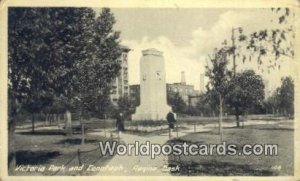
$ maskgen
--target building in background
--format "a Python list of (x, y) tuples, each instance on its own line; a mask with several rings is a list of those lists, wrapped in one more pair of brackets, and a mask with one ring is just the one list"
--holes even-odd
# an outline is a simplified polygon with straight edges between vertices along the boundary
[(135, 85), (130, 85), (129, 88), (129, 95), (131, 100), (136, 106), (140, 104), (140, 85), (138, 84), (133, 84)]
[[(190, 85), (186, 84), (185, 79), (185, 73), (183, 72), (181, 72), (181, 82), (177, 83), (171, 83), (173, 84), (168, 83), (166, 84), (167, 92), (167, 96), (172, 95), (170, 94), (178, 93), (182, 98), (185, 102), (186, 104), (191, 105), (196, 105), (200, 92), (197, 90), (195, 90), (193, 85)], [(130, 92), (129, 90), (130, 99), (135, 103), (138, 105), (139, 105), (140, 101), (140, 85), (138, 84), (134, 84), (136, 85), (131, 85), (129, 86)]]
[(189, 104), (189, 98), (190, 96), (194, 96), (199, 95), (200, 92), (196, 90), (195, 90), (193, 85), (190, 85), (186, 84), (185, 79), (185, 73), (183, 70), (181, 73), (181, 82), (177, 83), (169, 84), (167, 84), (167, 94), (169, 95), (173, 93), (178, 93), (187, 104)]
[(118, 60), (120, 62), (121, 68), (119, 73), (116, 79), (114, 80), (113, 85), (111, 90), (111, 94), (110, 96), (112, 103), (117, 104), (118, 101), (120, 97), (127, 96), (129, 96), (128, 74), (128, 53), (130, 50), (129, 48), (125, 46), (121, 46), (122, 50), (122, 53)]

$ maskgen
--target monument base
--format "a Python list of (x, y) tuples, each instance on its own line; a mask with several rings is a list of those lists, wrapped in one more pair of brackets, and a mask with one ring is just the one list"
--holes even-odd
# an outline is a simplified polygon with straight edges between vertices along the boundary
[(136, 121), (143, 120), (166, 120), (166, 117), (169, 111), (171, 111), (171, 107), (167, 105), (163, 105), (159, 106), (158, 107), (156, 110), (152, 111), (150, 111), (146, 105), (141, 105), (136, 108), (136, 110), (135, 114), (132, 115), (132, 120)]

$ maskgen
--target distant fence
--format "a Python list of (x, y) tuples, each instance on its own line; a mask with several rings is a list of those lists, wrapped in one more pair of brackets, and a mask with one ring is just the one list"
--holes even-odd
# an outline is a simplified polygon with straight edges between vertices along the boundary
[[(73, 115), (74, 120), (72, 120), (72, 127), (74, 131), (82, 135), (82, 145), (85, 141), (85, 136), (86, 132), (94, 131), (98, 129), (104, 132), (104, 136), (119, 140), (119, 134), (116, 128), (116, 119), (100, 119), (92, 118), (88, 120), (82, 120)], [(144, 132), (148, 132), (162, 130), (168, 130), (168, 123), (166, 120), (152, 121), (154, 120), (133, 121), (125, 120), (124, 125), (127, 130), (130, 130)], [(215, 124), (215, 128), (218, 121), (219, 117), (210, 117), (190, 116), (182, 117), (177, 117), (176, 128), (177, 132), (179, 127), (184, 124), (193, 125), (194, 129), (194, 132), (196, 132), (197, 126), (200, 125), (204, 126), (208, 124)], [(244, 126), (244, 121), (251, 120), (278, 120), (283, 119), (286, 117), (281, 117), (271, 114), (266, 115), (253, 115), (241, 116), (240, 119), (241, 125)], [(224, 122), (235, 122), (235, 116), (233, 115), (223, 116)]]
[[(243, 120), (252, 120), (269, 119), (285, 119), (286, 117), (273, 114), (254, 114), (252, 115), (240, 115), (240, 119)], [(182, 121), (187, 122), (192, 121), (190, 122), (197, 121), (216, 121), (220, 118), (217, 116), (213, 117), (209, 117), (193, 116), (182, 116), (177, 118), (178, 121)], [(235, 120), (235, 115), (223, 115), (223, 119), (226, 120)]]

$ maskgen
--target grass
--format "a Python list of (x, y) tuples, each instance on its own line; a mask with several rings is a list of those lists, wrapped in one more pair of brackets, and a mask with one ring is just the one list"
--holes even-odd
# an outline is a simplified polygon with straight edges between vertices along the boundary
[[(86, 135), (85, 144), (81, 146), (81, 139), (80, 135), (75, 135), (68, 137), (64, 135), (59, 132), (43, 130), (36, 130), (36, 133), (33, 134), (29, 132), (22, 132), (16, 133), (15, 142), (16, 140), (16, 158), (17, 166), (20, 165), (44, 166), (48, 168), (52, 165), (60, 166), (65, 165), (66, 169), (75, 166), (79, 166), (78, 149), (80, 150), (80, 159), (81, 163), (85, 165), (84, 168), (91, 164), (97, 166), (104, 166), (113, 156), (101, 156), (99, 149), (98, 142), (103, 141), (109, 141), (108, 139), (103, 137)], [(50, 171), (46, 170), (43, 172), (22, 172), (20, 171), (14, 172), (14, 175), (93, 175), (98, 173), (96, 172), (89, 172), (82, 170), (84, 171)]]
[[(212, 175), (227, 176), (231, 175), (238, 176), (250, 176), (257, 175), (255, 176), (289, 175), (293, 175), (294, 165), (293, 166), (294, 160), (294, 133), (293, 129), (282, 128), (280, 125), (267, 125), (255, 125), (247, 126), (243, 129), (241, 128), (232, 128), (224, 129), (224, 137), (223, 141), (225, 141), (229, 144), (237, 144), (240, 149), (243, 144), (278, 144), (278, 156), (255, 156), (253, 155), (249, 156), (241, 155), (231, 156), (227, 155), (223, 156), (218, 156), (215, 154), (211, 156), (169, 156), (169, 165), (178, 165), (181, 167), (180, 172), (172, 173), (175, 175)], [(169, 142), (174, 143), (180, 143), (187, 142), (187, 144), (195, 143), (196, 144), (216, 144), (220, 143), (220, 138), (216, 131), (212, 131), (208, 132), (191, 134)]]
[[(224, 176), (231, 175), (238, 176), (257, 175), (261, 176), (282, 175), (293, 175), (294, 151), (293, 153), (294, 143), (294, 136), (293, 123), (287, 123), (281, 122), (277, 124), (270, 124), (266, 121), (264, 125), (248, 125), (243, 128), (228, 128), (224, 129), (224, 142), (236, 144), (240, 146), (244, 144), (278, 144), (278, 156), (215, 156), (180, 156), (182, 157), (169, 156), (168, 161), (170, 166), (178, 165), (181, 167), (180, 172), (174, 172), (173, 175), (189, 175), (193, 176), (204, 175), (214, 175)], [(79, 166), (79, 161), (86, 167), (91, 164), (95, 166), (105, 166), (112, 157), (109, 156), (105, 157), (101, 156), (98, 147), (98, 142), (103, 141), (110, 141), (106, 138), (99, 136), (86, 135), (85, 145), (81, 145), (81, 138), (79, 134), (75, 134), (70, 137), (65, 136), (63, 132), (58, 130), (37, 129), (34, 134), (28, 129), (18, 129), (16, 136), (16, 152), (17, 165), (40, 165), (48, 168), (53, 164), (58, 166), (65, 165), (66, 167)], [(219, 143), (219, 136), (215, 130), (207, 132), (197, 133), (190, 134), (175, 140), (170, 140), (170, 144), (187, 142), (189, 144), (193, 143), (200, 144), (215, 144)], [(15, 172), (14, 175), (93, 175), (98, 172), (76, 171), (59, 171), (55, 172), (49, 171), (43, 172)], [(127, 133), (142, 136), (153, 136), (168, 132), (167, 128), (163, 130), (153, 131), (149, 132), (128, 130)], [(89, 132), (101, 127), (110, 128), (115, 126), (114, 122), (101, 122), (96, 125), (90, 124), (86, 126)], [(211, 120), (206, 120), (202, 122), (198, 121), (203, 124), (210, 123)], [(80, 161), (78, 158), (77, 149), (84, 153), (80, 153)], [(279, 167), (280, 165), (281, 169), (273, 169)]]

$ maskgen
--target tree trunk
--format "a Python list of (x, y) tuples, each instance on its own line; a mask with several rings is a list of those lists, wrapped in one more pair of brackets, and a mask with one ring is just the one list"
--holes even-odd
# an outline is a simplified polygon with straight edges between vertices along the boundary
[(13, 118), (9, 118), (10, 120), (8, 126), (8, 171), (9, 175), (14, 173), (14, 170), (16, 166), (16, 159), (15, 142), (15, 134), (14, 136), (15, 128), (15, 119)]
[(65, 120), (66, 118), (65, 122), (66, 120), (65, 124), (66, 122), (65, 127), (65, 132), (67, 136), (71, 136), (72, 134), (72, 123), (71, 114), (69, 110), (66, 110), (65, 115)]
[(17, 100), (18, 99), (9, 99), (8, 110), (9, 110), (8, 123), (8, 163), (8, 174), (11, 175), (13, 174), (16, 166), (16, 158), (15, 141), (15, 132), (16, 120), (15, 118), (18, 113), (19, 112), (21, 107), (20, 106)]
[(57, 123), (57, 125), (60, 129), (61, 118), (61, 114), (57, 114), (58, 116)]
[(32, 133), (35, 133), (35, 113), (32, 113)]
[(44, 123), (46, 127), (48, 124), (49, 114), (47, 113), (46, 112), (45, 123)]
[(50, 127), (52, 124), (52, 122), (54, 118), (53, 114), (49, 114), (51, 115), (48, 117), (50, 117), (49, 121), (50, 125), (49, 123)]
[(223, 107), (223, 102), (222, 97), (223, 96), (219, 95), (219, 129), (220, 139), (222, 142), (223, 138), (223, 134), (222, 123), (223, 115), (222, 117), (223, 112), (222, 105)]
[(56, 124), (58, 124), (59, 116), (59, 114), (55, 114), (55, 118)]
[(236, 122), (236, 126), (239, 127), (240, 127), (239, 116), (239, 111), (237, 106), (235, 106), (235, 110)]
[(240, 127), (239, 115), (238, 114), (234, 115), (236, 116), (236, 126), (239, 127)]

